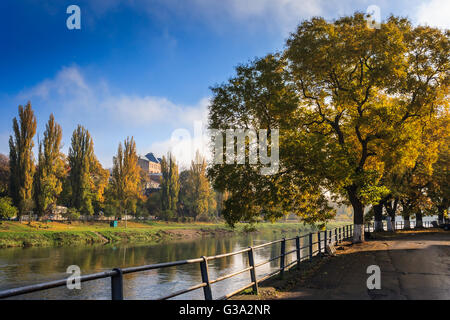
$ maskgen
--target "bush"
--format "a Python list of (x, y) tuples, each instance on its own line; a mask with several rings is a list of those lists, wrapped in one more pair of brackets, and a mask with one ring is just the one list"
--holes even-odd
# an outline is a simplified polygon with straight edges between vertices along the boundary
[(66, 213), (65, 216), (69, 221), (73, 221), (78, 219), (80, 218), (80, 214), (76, 208), (68, 208)]
[(243, 228), (243, 231), (246, 233), (254, 232), (258, 230), (257, 229), (255, 225), (253, 224), (245, 224)]
[(16, 207), (14, 207), (12, 203), (12, 199), (8, 197), (3, 197), (1, 198), (0, 199), (0, 218), (4, 219), (11, 218), (15, 216), (16, 216), (18, 211)]
[(211, 217), (206, 214), (201, 214), (197, 216), (196, 220), (200, 222), (209, 222)]

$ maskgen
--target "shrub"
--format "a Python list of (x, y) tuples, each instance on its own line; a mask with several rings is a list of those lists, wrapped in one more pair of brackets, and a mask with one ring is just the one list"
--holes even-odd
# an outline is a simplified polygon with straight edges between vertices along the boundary
[(8, 197), (3, 197), (1, 198), (0, 199), (0, 218), (4, 219), (11, 218), (15, 216), (16, 216), (18, 211), (16, 207), (14, 207), (12, 203), (12, 199)]
[(68, 208), (66, 213), (65, 216), (69, 221), (73, 221), (78, 219), (80, 218), (80, 214), (76, 208)]

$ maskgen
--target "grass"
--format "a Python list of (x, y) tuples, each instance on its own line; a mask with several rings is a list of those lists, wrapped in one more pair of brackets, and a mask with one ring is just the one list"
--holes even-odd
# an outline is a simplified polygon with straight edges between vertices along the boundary
[[(120, 221), (117, 228), (111, 228), (108, 222), (74, 222), (70, 223), (56, 222), (24, 222), (0, 221), (0, 248), (13, 247), (78, 245), (109, 243), (153, 243), (181, 239), (193, 238), (210, 235), (234, 233), (239, 234), (271, 230), (273, 232), (282, 233), (292, 231), (306, 232), (309, 228), (300, 223), (287, 222), (283, 223), (258, 223), (255, 228), (246, 224), (238, 224), (234, 230), (224, 223), (208, 223), (204, 222), (194, 223), (182, 223), (157, 221), (139, 222), (128, 221), (125, 229), (125, 222)], [(334, 226), (346, 223), (333, 223)]]

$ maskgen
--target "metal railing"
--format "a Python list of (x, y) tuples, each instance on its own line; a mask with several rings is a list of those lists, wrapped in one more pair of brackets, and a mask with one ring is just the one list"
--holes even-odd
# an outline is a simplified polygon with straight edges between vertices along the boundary
[[(80, 277), (80, 283), (105, 278), (111, 278), (111, 300), (123, 300), (123, 275), (132, 273), (179, 266), (190, 264), (199, 264), (202, 282), (185, 289), (177, 291), (165, 296), (159, 298), (158, 300), (163, 300), (172, 298), (202, 288), (205, 300), (212, 300), (213, 297), (211, 285), (218, 282), (228, 279), (249, 271), (249, 276), (250, 282), (244, 286), (217, 299), (225, 300), (251, 287), (253, 293), (258, 294), (258, 284), (263, 281), (278, 274), (283, 276), (284, 272), (288, 270), (295, 265), (299, 268), (301, 262), (307, 260), (311, 261), (314, 256), (326, 251), (326, 245), (338, 243), (353, 236), (353, 225), (348, 225), (337, 228), (313, 233), (286, 239), (285, 238), (246, 248), (235, 252), (200, 258), (133, 267), (123, 268), (115, 268), (109, 271), (102, 272), (86, 275)], [(208, 266), (208, 262), (218, 259), (238, 255), (241, 254), (248, 254), (248, 266), (241, 270), (211, 280), (209, 276)], [(58, 287), (62, 287), (67, 285), (67, 279), (53, 281), (17, 288), (0, 291), (0, 298), (8, 298)], [(255, 251), (268, 246), (272, 245), (281, 243), (281, 248), (280, 255), (273, 257), (259, 263), (255, 263)], [(257, 277), (257, 268), (277, 260), (279, 261), (279, 268), (260, 278)], [(286, 242), (295, 241), (295, 249), (286, 252)], [(297, 257), (291, 262), (286, 265), (286, 257), (295, 253)], [(301, 251), (307, 249), (308, 254), (304, 256)]]
[[(393, 223), (394, 230), (401, 230), (405, 229), (405, 222), (403, 221), (395, 221), (394, 225)], [(375, 228), (375, 222), (365, 223), (365, 231), (368, 232), (374, 232)], [(422, 227), (425, 228), (431, 228), (433, 227), (433, 223), (437, 223), (437, 221), (423, 221), (422, 223)], [(416, 221), (410, 220), (410, 227), (408, 228), (412, 229), (416, 227)], [(383, 230), (387, 230), (387, 222), (383, 220)]]

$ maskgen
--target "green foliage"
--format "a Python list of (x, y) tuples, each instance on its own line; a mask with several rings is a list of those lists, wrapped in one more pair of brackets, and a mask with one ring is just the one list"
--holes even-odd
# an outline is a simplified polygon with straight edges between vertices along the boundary
[(8, 184), (9, 186), (10, 176), (9, 159), (6, 155), (0, 154), (0, 197), (7, 196), (8, 196), (9, 191)]
[(141, 197), (141, 191), (139, 187), (140, 179), (140, 170), (138, 164), (138, 158), (136, 152), (136, 146), (133, 137), (131, 139), (127, 138), (124, 142), (124, 148), (120, 142), (118, 149), (117, 154), (113, 159), (113, 168), (111, 180), (112, 188), (112, 194), (119, 202), (119, 206), (121, 213), (136, 213), (137, 205), (136, 207), (137, 202)]
[(163, 156), (161, 163), (162, 178), (161, 185), (161, 202), (162, 216), (166, 219), (172, 218), (176, 216), (177, 206), (180, 187), (179, 180), (178, 167), (176, 163), (176, 160), (170, 152), (167, 156), (167, 158)]
[(80, 212), (75, 208), (68, 208), (66, 213), (63, 215), (70, 221), (78, 220), (80, 217)]
[(19, 105), (19, 122), (15, 117), (13, 120), (14, 139), (11, 135), (9, 141), (10, 153), (9, 157), (10, 163), (10, 192), (14, 205), (19, 208), (19, 215), (28, 211), (33, 207), (32, 202), (32, 193), (33, 177), (35, 169), (32, 150), (34, 145), (33, 138), (36, 132), (37, 121), (29, 101), (26, 106)]
[(62, 190), (62, 182), (66, 175), (66, 170), (64, 161), (64, 157), (60, 151), (62, 135), (62, 128), (55, 122), (53, 114), (51, 114), (44, 133), (44, 141), (39, 143), (38, 166), (34, 178), (34, 196), (36, 207), (36, 211), (39, 216), (42, 216), (47, 208), (51, 205), (56, 203), (58, 197)]
[(191, 168), (180, 173), (179, 211), (185, 216), (189, 216), (202, 221), (206, 221), (216, 214), (216, 205), (214, 192), (211, 187), (207, 177), (206, 166), (206, 160), (203, 158), (197, 150), (195, 159), (191, 163)]
[(162, 208), (161, 201), (161, 191), (156, 191), (148, 195), (146, 202), (146, 207), (150, 215), (152, 215), (157, 217), (161, 217)]
[(4, 219), (11, 218), (17, 215), (18, 211), (16, 207), (13, 206), (12, 199), (8, 197), (1, 197), (0, 200), (0, 218)]
[(71, 191), (70, 202), (71, 206), (87, 214), (92, 215), (93, 213), (92, 198), (92, 191), (90, 181), (91, 164), (94, 158), (93, 143), (92, 139), (88, 131), (79, 124), (77, 128), (73, 133), (69, 150), (68, 159), (70, 169), (68, 178), (70, 182)]

